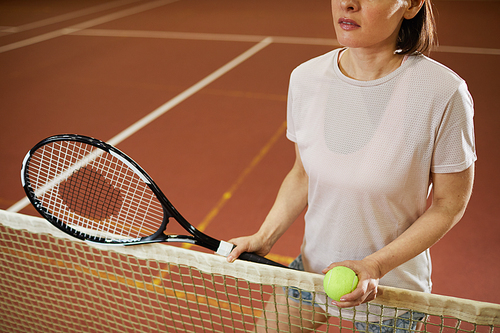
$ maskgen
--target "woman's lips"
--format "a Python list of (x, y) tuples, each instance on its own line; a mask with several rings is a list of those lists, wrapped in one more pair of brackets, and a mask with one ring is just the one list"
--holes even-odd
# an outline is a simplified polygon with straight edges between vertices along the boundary
[(343, 30), (353, 30), (361, 27), (358, 25), (354, 20), (346, 18), (340, 18), (338, 21), (338, 23)]

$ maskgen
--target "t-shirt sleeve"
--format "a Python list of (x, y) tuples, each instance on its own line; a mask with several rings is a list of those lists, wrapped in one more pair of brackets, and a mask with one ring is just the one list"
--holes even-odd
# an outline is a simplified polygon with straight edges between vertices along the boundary
[(472, 165), (477, 159), (476, 155), (475, 142), (473, 119), (474, 114), (473, 101), (465, 82), (462, 82), (456, 91), (452, 96), (447, 106), (437, 133), (434, 149), (431, 171), (434, 173), (451, 173), (463, 171)]
[(292, 79), (290, 79), (289, 89), (288, 93), (287, 102), (287, 127), (286, 136), (290, 141), (295, 142), (296, 142), (296, 138), (295, 127), (293, 117), (293, 104), (292, 87), (291, 89), (292, 83)]

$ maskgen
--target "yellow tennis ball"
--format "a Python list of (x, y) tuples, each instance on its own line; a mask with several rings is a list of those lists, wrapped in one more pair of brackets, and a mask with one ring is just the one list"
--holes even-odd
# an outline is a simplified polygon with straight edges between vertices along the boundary
[(341, 297), (353, 291), (357, 286), (358, 282), (358, 278), (355, 272), (347, 267), (341, 266), (336, 266), (327, 272), (324, 278), (323, 285), (324, 283), (324, 289), (327, 295), (334, 300), (339, 301)]

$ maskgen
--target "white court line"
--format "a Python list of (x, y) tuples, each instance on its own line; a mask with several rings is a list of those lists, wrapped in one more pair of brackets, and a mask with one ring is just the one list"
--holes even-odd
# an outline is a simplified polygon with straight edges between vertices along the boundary
[(469, 47), (447, 46), (437, 46), (436, 48), (431, 51), (434, 52), (439, 52), (454, 53), (471, 54), (494, 55), (500, 55), (500, 49), (486, 48)]
[(6, 52), (12, 50), (31, 45), (65, 35), (101, 24), (149, 10), (169, 4), (179, 0), (160, 0), (152, 2), (126, 9), (94, 19), (71, 26), (34, 37), (2, 46), (0, 46), (0, 53)]
[(60, 15), (37, 21), (14, 27), (0, 27), (0, 33), (16, 33), (33, 29), (57, 23), (76, 18), (95, 13), (106, 10), (111, 9), (135, 2), (141, 1), (139, 0), (120, 0), (112, 2), (103, 4), (83, 9)]
[[(212, 73), (192, 86), (170, 100), (121, 132), (106, 142), (114, 146), (118, 144), (132, 135), (174, 107), (199, 91), (217, 79), (257, 53), (273, 42), (272, 37), (266, 37), (257, 44), (252, 47)], [(14, 212), (18, 212), (30, 203), (28, 198), (25, 197), (7, 209), (7, 211)]]
[[(74, 31), (73, 35), (95, 36), (104, 37), (124, 37), (147, 38), (173, 39), (192, 40), (226, 41), (237, 42), (259, 42), (268, 36), (256, 35), (226, 34), (208, 33), (177, 32), (165, 31), (152, 31), (130, 30), (96, 29), (85, 29), (87, 30)], [(328, 46), (339, 45), (336, 39), (322, 38), (294, 37), (272, 36), (273, 40), (273, 43), (294, 44), (317, 45), (324, 45)]]
[[(107, 15), (69, 27), (3, 46), (0, 46), (0, 53), (37, 43), (64, 35), (72, 34), (76, 35), (97, 36), (122, 37), (156, 38), (175, 39), (210, 40), (225, 41), (248, 42), (258, 42), (267, 36), (251, 35), (225, 34), (201, 33), (173, 32), (152, 31), (89, 29), (88, 28), (114, 20), (168, 4), (179, 0), (160, 0), (155, 2), (142, 5)], [(321, 38), (273, 36), (273, 43), (312, 45), (339, 46), (337, 39)], [(493, 55), (500, 55), (500, 49), (471, 47), (447, 46), (439, 46), (433, 49), (434, 52)], [(124, 3), (138, 0), (122, 0)], [(9, 30), (8, 26), (4, 28), (3, 32)], [(116, 5), (119, 1), (111, 3)], [(16, 29), (16, 27), (11, 27), (11, 29)]]
[(252, 47), (220, 68), (169, 101), (158, 108), (143, 118), (108, 141), (109, 144), (116, 145), (130, 136), (160, 116), (205, 87), (249, 58), (273, 42), (272, 37), (266, 37), (257, 44)]
[[(76, 31), (72, 34), (76, 35), (108, 37), (154, 38), (196, 40), (226, 41), (239, 42), (258, 42), (267, 36), (255, 35), (225, 34), (207, 33), (176, 32), (162, 31), (121, 30), (105, 29), (87, 29)], [(321, 38), (295, 37), (273, 36), (273, 43), (290, 44), (312, 45), (339, 46), (337, 39)], [(435, 52), (456, 53), (469, 54), (500, 55), (500, 49), (471, 47), (449, 46), (438, 46), (431, 51)]]

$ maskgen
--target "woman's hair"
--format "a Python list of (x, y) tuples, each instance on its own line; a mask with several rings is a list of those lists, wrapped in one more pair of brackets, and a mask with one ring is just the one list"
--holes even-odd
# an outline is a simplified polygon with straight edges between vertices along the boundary
[(437, 36), (436, 35), (436, 27), (432, 7), (430, 0), (425, 0), (425, 3), (415, 17), (409, 20), (405, 19), (403, 21), (400, 29), (396, 48), (398, 54), (426, 53), (430, 51), (431, 47), (436, 43)]

